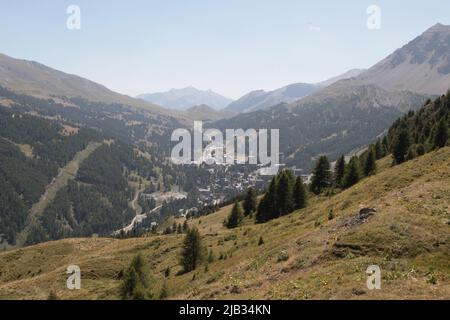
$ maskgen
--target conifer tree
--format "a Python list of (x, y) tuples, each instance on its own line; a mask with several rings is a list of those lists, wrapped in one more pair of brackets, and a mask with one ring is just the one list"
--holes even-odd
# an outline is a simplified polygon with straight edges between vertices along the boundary
[(180, 263), (182, 266), (185, 273), (190, 272), (196, 269), (202, 258), (202, 253), (201, 238), (198, 229), (194, 228), (187, 229), (188, 230), (183, 243), (182, 250), (180, 258)]
[(364, 167), (364, 172), (365, 176), (369, 176), (375, 173), (376, 169), (376, 164), (375, 153), (374, 148), (369, 148), (368, 152), (366, 156)]
[(256, 223), (263, 223), (275, 218), (279, 217), (278, 203), (277, 198), (277, 179), (273, 178), (266, 193), (260, 203), (258, 207), (256, 218)]
[(241, 205), (236, 201), (229, 216), (226, 221), (226, 227), (230, 229), (232, 229), (237, 227), (241, 224), (244, 217), (242, 212)]
[(439, 121), (439, 122), (435, 131), (435, 133), (433, 141), (433, 145), (435, 149), (438, 149), (443, 147), (446, 145), (449, 138), (448, 127), (447, 123), (444, 118)]
[(293, 200), (293, 178), (289, 172), (285, 170), (281, 172), (278, 179), (277, 194), (277, 198), (279, 205), (279, 211), (280, 215), (285, 215), (293, 211), (293, 205), (294, 207)]
[(394, 138), (392, 146), (392, 151), (395, 163), (398, 164), (405, 162), (407, 153), (410, 147), (410, 138), (409, 133), (406, 128), (404, 128), (400, 130), (400, 132)]
[(257, 199), (256, 192), (254, 188), (249, 188), (247, 191), (244, 201), (243, 205), (244, 211), (244, 216), (250, 216), (256, 211), (257, 207)]
[(342, 186), (342, 181), (344, 177), (345, 171), (345, 158), (343, 154), (341, 157), (339, 157), (336, 163), (334, 173), (334, 180), (335, 186), (339, 187)]
[(306, 189), (300, 176), (296, 178), (293, 195), (294, 203), (294, 209), (301, 209), (306, 207), (307, 201), (306, 196), (307, 198)]
[(344, 184), (345, 188), (348, 188), (352, 186), (357, 183), (360, 179), (359, 166), (359, 162), (357, 158), (353, 157), (350, 161), (346, 168), (346, 173), (344, 179)]
[(386, 155), (385, 152), (384, 147), (380, 139), (378, 139), (375, 145), (375, 158), (378, 160), (382, 158)]
[(149, 292), (149, 283), (148, 278), (146, 274), (146, 268), (145, 263), (141, 255), (139, 254), (134, 257), (130, 265), (125, 272), (119, 291), (120, 291), (120, 295), (123, 300), (144, 300), (149, 299), (153, 296)]
[(311, 183), (311, 191), (316, 194), (320, 194), (322, 192), (327, 188), (331, 186), (332, 180), (332, 175), (330, 169), (330, 164), (326, 156), (321, 156), (318, 160), (315, 168), (313, 172), (313, 175)]

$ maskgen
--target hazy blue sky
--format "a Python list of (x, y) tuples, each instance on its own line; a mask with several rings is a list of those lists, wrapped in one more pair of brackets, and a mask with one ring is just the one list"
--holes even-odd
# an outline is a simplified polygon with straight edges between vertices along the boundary
[[(82, 76), (103, 84), (114, 90), (131, 95), (183, 87), (192, 85), (200, 89), (211, 89), (234, 99), (253, 89), (273, 89), (293, 82), (318, 82), (352, 68), (367, 68), (436, 23), (450, 24), (450, 1), (434, 0), (421, 1), (391, 0), (316, 0), (312, 1), (290, 0), (164, 0), (159, 1), (77, 0), (68, 1), (62, 0), (0, 0), (0, 52), (14, 57), (35, 60), (60, 70)], [(66, 9), (71, 3), (81, 7), (81, 30), (71, 31), (66, 28)], [(381, 6), (381, 30), (367, 30), (367, 7), (373, 4)]]

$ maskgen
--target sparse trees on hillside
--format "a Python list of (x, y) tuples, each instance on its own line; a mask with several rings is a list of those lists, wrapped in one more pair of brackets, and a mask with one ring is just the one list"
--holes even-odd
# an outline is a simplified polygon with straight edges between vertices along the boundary
[(130, 265), (125, 272), (123, 278), (121, 285), (119, 289), (121, 298), (124, 300), (144, 300), (151, 299), (152, 295), (149, 291), (149, 281), (144, 260), (142, 256), (139, 254), (134, 257)]
[(263, 223), (268, 221), (290, 213), (294, 210), (304, 208), (306, 205), (306, 191), (301, 179), (300, 177), (296, 179), (291, 170), (283, 170), (275, 177), (272, 180), (267, 191), (258, 206), (256, 217), (256, 223)]

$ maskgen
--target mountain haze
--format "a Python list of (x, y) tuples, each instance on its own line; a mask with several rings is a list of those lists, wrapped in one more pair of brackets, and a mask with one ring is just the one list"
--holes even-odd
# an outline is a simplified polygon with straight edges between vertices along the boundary
[(283, 103), (290, 103), (301, 99), (318, 91), (324, 87), (343, 79), (347, 79), (355, 77), (365, 70), (359, 69), (352, 69), (345, 73), (322, 82), (315, 84), (301, 83), (291, 84), (281, 88), (272, 91), (256, 90), (249, 93), (237, 100), (231, 103), (226, 109), (237, 113), (248, 112), (267, 109), (270, 107)]
[(198, 105), (207, 105), (215, 109), (221, 109), (227, 106), (232, 100), (225, 97), (210, 90), (203, 91), (192, 87), (188, 87), (180, 89), (172, 89), (166, 92), (143, 94), (136, 97), (138, 98), (170, 109), (179, 110), (186, 110), (191, 107)]

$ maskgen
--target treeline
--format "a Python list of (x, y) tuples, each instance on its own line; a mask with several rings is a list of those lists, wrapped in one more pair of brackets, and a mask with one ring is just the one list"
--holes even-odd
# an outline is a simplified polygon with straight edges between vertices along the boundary
[(399, 164), (431, 151), (444, 147), (448, 144), (450, 120), (450, 91), (445, 95), (439, 97), (433, 101), (428, 100), (423, 108), (415, 112), (411, 111), (396, 121), (389, 130), (387, 137), (391, 153), (392, 152), (395, 164)]
[(256, 217), (256, 222), (261, 223), (286, 215), (296, 210), (306, 207), (307, 201), (307, 193), (301, 177), (297, 177), (289, 170), (283, 170), (272, 179), (267, 191), (261, 200), (257, 208)]

